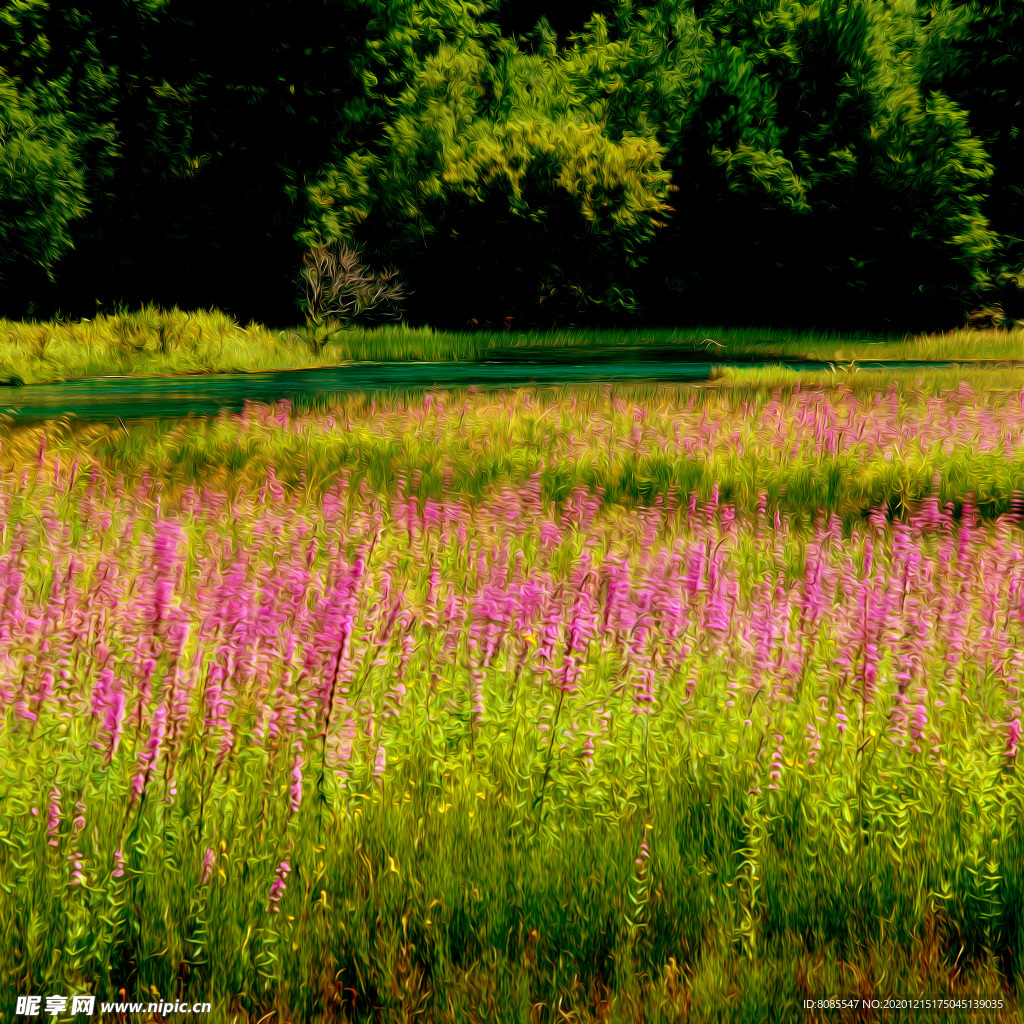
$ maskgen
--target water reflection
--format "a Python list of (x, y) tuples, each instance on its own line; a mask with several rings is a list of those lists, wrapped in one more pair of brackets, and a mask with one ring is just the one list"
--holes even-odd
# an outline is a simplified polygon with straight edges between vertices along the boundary
[[(255, 373), (138, 378), (126, 377), (92, 378), (59, 383), (3, 388), (0, 392), (0, 413), (22, 420), (54, 418), (64, 415), (95, 419), (213, 415), (222, 410), (241, 411), (247, 400), (264, 403), (289, 398), (296, 407), (307, 407), (332, 394), (357, 391), (403, 391), (434, 387), (463, 387), (498, 388), (521, 385), (620, 382), (698, 382), (709, 379), (714, 367), (775, 366), (818, 372), (836, 367), (834, 363), (772, 359), (739, 362), (681, 358), (678, 350), (670, 360), (670, 350), (565, 350), (561, 352), (549, 350), (535, 354), (517, 350), (514, 362), (504, 352), (501, 357), (479, 362), (416, 362), (358, 363), (321, 369)], [(861, 369), (948, 366), (948, 362), (857, 363)], [(576, 362), (563, 361), (569, 353)], [(608, 360), (609, 354), (619, 357), (620, 361)]]

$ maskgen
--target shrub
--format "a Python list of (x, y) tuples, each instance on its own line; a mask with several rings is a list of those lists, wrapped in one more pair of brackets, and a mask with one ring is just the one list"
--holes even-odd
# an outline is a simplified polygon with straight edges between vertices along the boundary
[(968, 315), (968, 329), (987, 330), (998, 329), (1004, 325), (1006, 318), (1005, 313), (999, 304), (973, 310)]
[(348, 320), (399, 320), (402, 315), (401, 303), (406, 294), (395, 270), (372, 271), (363, 263), (361, 249), (340, 243), (327, 246), (316, 246), (305, 254), (300, 275), (300, 307), (304, 310), (308, 323), (317, 328), (332, 328)]

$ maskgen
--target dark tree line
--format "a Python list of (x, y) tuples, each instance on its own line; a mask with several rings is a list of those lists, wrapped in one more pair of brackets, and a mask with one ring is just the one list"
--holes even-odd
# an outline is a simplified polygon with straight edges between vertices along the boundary
[(834, 327), (939, 329), (961, 323), (970, 309), (1000, 307), (1011, 320), (1024, 315), (1024, 165), (1022, 161), (1024, 0), (893, 5), (879, 0), (657, 0), (593, 0), (585, 4), (531, 0), (223, 0), (105, 0), (76, 7), (50, 0), (5, 0), (0, 7), (0, 314), (85, 316), (116, 303), (219, 307), (239, 317), (285, 326), (298, 320), (296, 278), (305, 253), (320, 246), (359, 246), (372, 265), (400, 271), (409, 319), (444, 326), (723, 322)]

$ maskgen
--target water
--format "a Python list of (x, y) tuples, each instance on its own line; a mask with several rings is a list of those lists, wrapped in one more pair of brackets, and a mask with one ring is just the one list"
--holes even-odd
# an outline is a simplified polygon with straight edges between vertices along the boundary
[[(396, 391), (437, 387), (477, 387), (489, 389), (522, 385), (625, 382), (699, 382), (708, 380), (715, 367), (775, 366), (818, 372), (844, 364), (776, 359), (727, 362), (688, 357), (655, 349), (586, 353), (586, 362), (566, 362), (568, 358), (580, 360), (580, 350), (538, 353), (536, 359), (523, 359), (521, 352), (481, 362), (416, 362), (360, 363), (310, 370), (193, 376), (89, 378), (59, 383), (0, 388), (0, 413), (23, 421), (68, 417), (99, 420), (182, 417), (191, 414), (212, 416), (222, 410), (241, 411), (246, 401), (269, 402), (288, 398), (298, 407), (313, 405), (317, 399), (348, 392)], [(884, 369), (949, 366), (949, 362), (858, 362), (859, 369)]]

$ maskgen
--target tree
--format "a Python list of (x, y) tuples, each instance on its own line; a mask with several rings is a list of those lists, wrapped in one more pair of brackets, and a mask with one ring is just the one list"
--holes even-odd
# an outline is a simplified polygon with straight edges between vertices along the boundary
[(940, 89), (967, 111), (971, 129), (983, 142), (994, 168), (983, 210), (999, 238), (994, 295), (1011, 319), (1024, 319), (1024, 87), (1024, 0), (976, 0), (966, 3), (947, 0), (934, 8), (922, 49), (925, 66), (925, 88)]
[(34, 283), (38, 286), (45, 277), (52, 277), (53, 267), (72, 246), (72, 226), (86, 213), (87, 205), (83, 175), (78, 164), (78, 143), (61, 114), (36, 100), (30, 92), (19, 92), (9, 77), (0, 72), (0, 290), (12, 290)]
[[(899, 14), (876, 0), (819, 0), (805, 5), (791, 0), (720, 0), (698, 15), (666, 1), (641, 10), (604, 79), (588, 71), (592, 93), (617, 77), (632, 83), (606, 100), (611, 124), (661, 124), (657, 137), (667, 146), (666, 167), (672, 169), (677, 213), (656, 240), (645, 298), (656, 318), (678, 321), (681, 298), (683, 315), (704, 322), (720, 320), (726, 308), (732, 319), (825, 326), (844, 324), (859, 327), (950, 325), (992, 283), (992, 259), (997, 240), (981, 209), (992, 168), (962, 109), (939, 92), (924, 93), (924, 65), (913, 41), (923, 33), (923, 16), (903, 8)], [(580, 52), (587, 52), (604, 37), (597, 18)]]
[(612, 141), (574, 93), (553, 42), (544, 53), (528, 54), (497, 33), (488, 4), (407, 0), (403, 3), (377, 3), (363, 73), (368, 107), (384, 112), (380, 135), (363, 148), (336, 146), (335, 158), (309, 190), (311, 208), (304, 239), (311, 246), (333, 241), (364, 242), (377, 261), (398, 262), (413, 290), (410, 307), (417, 318), (460, 326), (470, 323), (548, 323), (583, 317), (595, 309), (628, 309), (635, 303), (622, 281), (665, 211), (668, 176), (660, 167), (661, 147), (649, 134), (634, 133)]
[(28, 290), (66, 312), (92, 312), (96, 300), (210, 306), (277, 324), (295, 322), (295, 282), (304, 254), (335, 243), (365, 249), (370, 267), (397, 266), (411, 290), (411, 317), (440, 324), (545, 324), (637, 317), (668, 323), (722, 321), (839, 326), (948, 326), (988, 296), (1009, 294), (1024, 263), (1019, 91), (1021, 0), (940, 0), (932, 10), (874, 0), (599, 0), (557, 8), (495, 0), (227, 0), (216, 7), (193, 0), (108, 0), (79, 8), (42, 0), (12, 0), (0, 10), (0, 46), (13, 149), (0, 158), (8, 287), (4, 309)]
[(272, 322), (295, 323), (295, 277), (303, 251), (295, 236), (302, 223), (301, 202), (305, 180), (315, 175), (332, 142), (347, 137), (357, 146), (366, 110), (352, 68), (352, 54), (362, 46), (366, 18), (360, 0), (328, 0), (300, 4), (287, 0), (209, 5), (191, 0), (113, 0), (80, 8), (43, 0), (19, 0), (0, 13), (0, 53), (10, 75), (55, 97), (77, 139), (92, 213), (75, 233), (75, 249), (57, 269), (59, 284), (50, 297), (51, 306), (91, 313), (97, 300), (211, 306)]
[(63, 247), (63, 257), (52, 266), (50, 290), (37, 283), (35, 300), (52, 311), (57, 296), (74, 306), (74, 298), (66, 291), (69, 279), (89, 280), (98, 267), (116, 279), (116, 260), (109, 251), (97, 260), (97, 244), (117, 223), (117, 170), (137, 134), (144, 135), (148, 126), (140, 116), (140, 107), (131, 85), (138, 84), (144, 52), (142, 41), (145, 24), (156, 16), (164, 0), (116, 0), (88, 9), (61, 6), (48, 0), (16, 0), (0, 10), (0, 58), (7, 74), (25, 94), (35, 96), (37, 107), (52, 124), (60, 122), (59, 134), (80, 179), (88, 212), (74, 225), (73, 240)]

